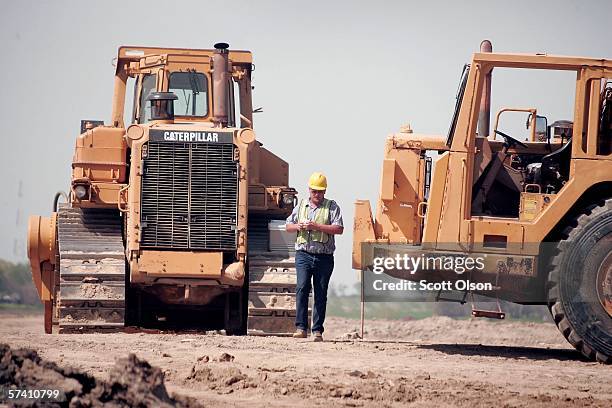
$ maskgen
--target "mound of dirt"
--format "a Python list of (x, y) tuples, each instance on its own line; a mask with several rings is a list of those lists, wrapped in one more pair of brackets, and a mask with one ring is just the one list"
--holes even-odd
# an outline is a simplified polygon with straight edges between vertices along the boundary
[(41, 389), (60, 390), (63, 394), (57, 399), (48, 399), (43, 401), (21, 400), (24, 406), (30, 405), (43, 406), (47, 404), (61, 402), (72, 407), (99, 407), (103, 405), (141, 407), (155, 406), (160, 407), (200, 407), (194, 400), (179, 396), (169, 396), (164, 383), (164, 376), (161, 370), (138, 358), (133, 354), (118, 360), (110, 372), (108, 381), (101, 381), (92, 376), (70, 368), (62, 368), (54, 363), (42, 360), (34, 350), (28, 349), (12, 350), (7, 344), (0, 344), (0, 387), (7, 389)]
[(190, 373), (186, 378), (187, 381), (204, 383), (211, 389), (216, 389), (225, 386), (230, 386), (240, 381), (248, 379), (248, 377), (241, 372), (241, 370), (236, 367), (210, 364), (207, 366), (197, 362), (192, 368)]

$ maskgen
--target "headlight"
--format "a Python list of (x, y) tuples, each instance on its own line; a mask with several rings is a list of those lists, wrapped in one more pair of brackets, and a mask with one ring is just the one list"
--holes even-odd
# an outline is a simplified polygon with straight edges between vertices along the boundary
[(78, 185), (74, 187), (74, 192), (76, 196), (79, 200), (81, 200), (87, 196), (87, 187), (83, 185)]
[(291, 194), (284, 194), (282, 198), (283, 204), (288, 206), (293, 204), (294, 202), (294, 198), (295, 196)]

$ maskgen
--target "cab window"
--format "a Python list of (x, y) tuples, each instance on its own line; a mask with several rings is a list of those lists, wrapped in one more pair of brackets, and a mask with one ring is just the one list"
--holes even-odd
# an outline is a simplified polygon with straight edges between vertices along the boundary
[(203, 117), (208, 115), (208, 84), (207, 77), (202, 73), (197, 72), (194, 70), (183, 72), (172, 72), (169, 77), (169, 92), (173, 92), (178, 98), (174, 104), (174, 112), (176, 116), (180, 116)]
[(138, 123), (145, 123), (151, 120), (151, 109), (150, 104), (146, 101), (151, 92), (156, 92), (156, 74), (144, 74), (141, 81), (142, 85), (142, 89), (140, 97), (140, 106), (139, 119)]

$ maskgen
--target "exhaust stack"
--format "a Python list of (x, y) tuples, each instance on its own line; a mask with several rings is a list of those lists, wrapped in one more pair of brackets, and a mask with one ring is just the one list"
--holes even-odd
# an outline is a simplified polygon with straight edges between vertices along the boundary
[[(491, 93), (491, 86), (492, 72), (490, 71), (485, 78), (483, 93), (482, 92), (478, 124), (478, 136), (485, 137), (489, 136), (490, 126)], [(488, 40), (483, 40), (480, 45), (480, 53), (492, 53), (492, 43)]]
[(230, 78), (229, 73), (229, 44), (225, 43), (218, 43), (214, 45), (215, 50), (211, 59), (212, 65), (213, 97), (213, 114), (215, 124), (219, 126), (227, 126), (228, 122), (228, 102), (229, 82)]

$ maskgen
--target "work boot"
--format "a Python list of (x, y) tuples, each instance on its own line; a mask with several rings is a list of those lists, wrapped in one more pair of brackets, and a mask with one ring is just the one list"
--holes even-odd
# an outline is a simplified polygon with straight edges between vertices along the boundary
[(321, 332), (315, 331), (313, 333), (314, 338), (313, 339), (314, 342), (321, 342), (323, 341), (323, 337)]
[(295, 338), (306, 338), (307, 336), (306, 331), (298, 328), (293, 334), (292, 337)]

